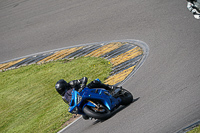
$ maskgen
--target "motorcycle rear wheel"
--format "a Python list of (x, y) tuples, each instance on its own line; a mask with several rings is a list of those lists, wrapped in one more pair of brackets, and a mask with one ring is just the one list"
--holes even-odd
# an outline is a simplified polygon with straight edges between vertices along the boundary
[(97, 119), (103, 120), (107, 119), (111, 116), (111, 112), (105, 107), (103, 107), (105, 108), (98, 111), (98, 109), (95, 109), (89, 106), (85, 106), (83, 109), (83, 111), (87, 116)]
[(120, 97), (122, 101), (121, 100), (121, 105), (127, 105), (133, 102), (133, 97), (131, 93), (127, 90), (126, 89), (122, 89), (122, 95)]

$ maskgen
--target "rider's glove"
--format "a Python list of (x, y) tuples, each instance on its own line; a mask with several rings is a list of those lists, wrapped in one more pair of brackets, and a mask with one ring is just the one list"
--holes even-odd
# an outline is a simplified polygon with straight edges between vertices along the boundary
[(196, 19), (200, 19), (200, 14), (195, 14), (194, 16)]

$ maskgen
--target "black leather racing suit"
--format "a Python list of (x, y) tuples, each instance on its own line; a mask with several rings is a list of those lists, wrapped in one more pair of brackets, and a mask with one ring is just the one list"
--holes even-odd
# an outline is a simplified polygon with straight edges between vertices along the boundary
[[(66, 91), (63, 97), (62, 97), (65, 102), (70, 103), (72, 97), (71, 93), (73, 89), (78, 90), (76, 91), (80, 91), (85, 88), (87, 83), (88, 79), (87, 77), (84, 77), (78, 80), (74, 80), (69, 82), (68, 85), (69, 88), (68, 91)], [(112, 89), (108, 86), (110, 85), (106, 85), (96, 80), (93, 81), (86, 86), (89, 88), (105, 88), (106, 90), (110, 90)]]

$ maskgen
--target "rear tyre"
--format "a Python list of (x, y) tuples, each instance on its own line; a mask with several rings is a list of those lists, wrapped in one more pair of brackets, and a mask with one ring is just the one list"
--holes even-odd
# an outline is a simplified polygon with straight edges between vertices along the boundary
[(111, 118), (111, 113), (106, 107), (99, 109), (93, 107), (87, 106), (86, 105), (83, 109), (83, 111), (87, 116), (97, 119), (104, 120), (109, 118), (110, 116)]
[(127, 90), (126, 89), (122, 89), (122, 93), (121, 91), (122, 95), (120, 97), (122, 101), (121, 100), (121, 105), (127, 105), (133, 102), (133, 97), (131, 93)]

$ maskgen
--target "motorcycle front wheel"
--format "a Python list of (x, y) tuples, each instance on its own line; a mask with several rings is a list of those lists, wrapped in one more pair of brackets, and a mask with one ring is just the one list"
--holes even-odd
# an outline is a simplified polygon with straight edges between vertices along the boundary
[(111, 116), (111, 112), (105, 107), (98, 108), (89, 106), (85, 106), (83, 109), (83, 111), (87, 116), (97, 119), (103, 120), (107, 119)]
[(122, 95), (120, 97), (122, 101), (121, 100), (121, 105), (127, 105), (133, 102), (133, 97), (131, 93), (127, 90), (126, 89), (122, 89), (121, 91)]

